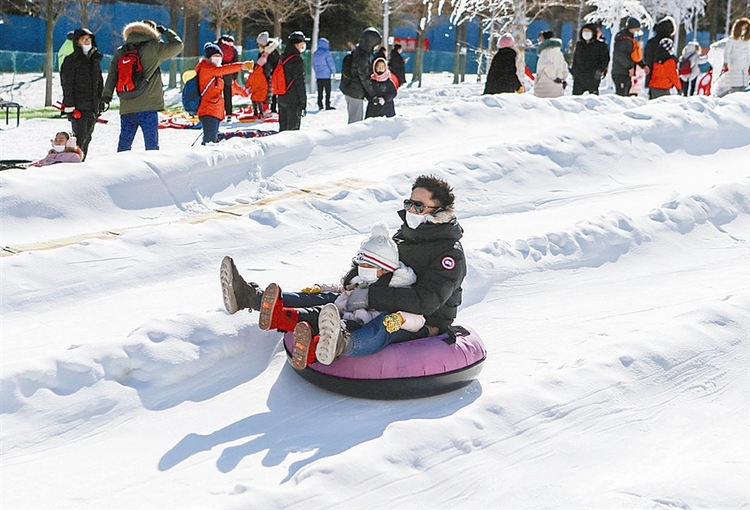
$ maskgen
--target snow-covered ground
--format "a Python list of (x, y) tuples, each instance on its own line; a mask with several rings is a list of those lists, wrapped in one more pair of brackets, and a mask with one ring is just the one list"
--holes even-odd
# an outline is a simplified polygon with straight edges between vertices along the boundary
[[(235, 138), (211, 147), (191, 146), (199, 131), (162, 129), (160, 152), (135, 151), (116, 154), (117, 112), (96, 128), (87, 163), (0, 172), (0, 243), (9, 249), (0, 260), (2, 275), (1, 508), (390, 509), (568, 508), (709, 509), (750, 507), (750, 94), (647, 100), (606, 95), (540, 100), (530, 95), (480, 96), (481, 84), (448, 85), (450, 77), (436, 76), (422, 89), (403, 89), (396, 101), (397, 117), (346, 125), (343, 98), (336, 92), (333, 111), (315, 112), (313, 96), (301, 130), (252, 140)], [(278, 333), (258, 330), (256, 313), (225, 313), (217, 280), (220, 258), (232, 254), (242, 274), (264, 285), (274, 281), (289, 290), (339, 279), (374, 220), (399, 227), (396, 213), (414, 178), (423, 173), (437, 174), (454, 185), (469, 267), (458, 323), (472, 326), (484, 340), (489, 354), (479, 379), (460, 391), (421, 400), (386, 402), (361, 400), (328, 393), (307, 383), (287, 364)], [(0, 121), (0, 159), (42, 158), (54, 133), (69, 126), (64, 120), (28, 120), (7, 127)], [(42, 80), (29, 80), (15, 92), (30, 104), (44, 94)]]

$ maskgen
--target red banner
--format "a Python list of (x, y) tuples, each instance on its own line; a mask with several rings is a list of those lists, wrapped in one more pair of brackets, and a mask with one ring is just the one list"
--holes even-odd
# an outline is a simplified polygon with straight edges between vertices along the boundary
[[(401, 44), (403, 52), (414, 52), (416, 49), (417, 38), (406, 38), (394, 37), (394, 44)], [(429, 39), (425, 38), (423, 43), (423, 47), (424, 51), (429, 51)]]

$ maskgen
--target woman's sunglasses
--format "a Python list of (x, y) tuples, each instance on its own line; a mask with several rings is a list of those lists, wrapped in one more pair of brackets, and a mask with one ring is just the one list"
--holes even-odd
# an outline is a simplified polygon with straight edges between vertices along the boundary
[(441, 208), (437, 206), (426, 206), (423, 202), (409, 199), (405, 199), (403, 202), (404, 209), (408, 211), (413, 207), (416, 212), (420, 214), (426, 209), (434, 209), (438, 210)]

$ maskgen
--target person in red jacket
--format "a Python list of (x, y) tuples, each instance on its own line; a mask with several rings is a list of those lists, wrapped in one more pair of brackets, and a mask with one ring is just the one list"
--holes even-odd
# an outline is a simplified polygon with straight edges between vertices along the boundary
[(677, 59), (673, 53), (673, 48), (674, 44), (671, 38), (662, 38), (659, 42), (648, 83), (649, 91), (649, 98), (654, 99), (664, 96), (669, 95), (672, 87), (679, 91), (682, 86), (677, 69)]
[(200, 60), (195, 69), (198, 79), (198, 86), (201, 93), (201, 101), (197, 113), (203, 129), (203, 145), (209, 142), (216, 142), (220, 122), (225, 116), (225, 108), (223, 92), (224, 86), (223, 76), (252, 69), (253, 65), (252, 61), (241, 62), (222, 65), (222, 51), (216, 44), (206, 43), (204, 47), (205, 58)]
[(255, 116), (261, 119), (264, 115), (264, 104), (267, 98), (268, 92), (268, 84), (263, 66), (265, 62), (265, 56), (262, 56), (256, 64), (254, 69), (247, 79), (245, 89), (249, 90)]

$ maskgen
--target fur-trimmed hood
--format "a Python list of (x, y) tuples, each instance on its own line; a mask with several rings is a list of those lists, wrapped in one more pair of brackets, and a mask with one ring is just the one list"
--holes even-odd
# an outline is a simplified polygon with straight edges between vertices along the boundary
[(276, 38), (270, 38), (268, 42), (268, 43), (263, 51), (263, 53), (270, 54), (277, 50), (280, 46), (281, 44), (281, 40)]
[(138, 43), (145, 42), (152, 39), (157, 41), (161, 39), (161, 35), (157, 30), (146, 23), (139, 21), (127, 24), (123, 29), (123, 37), (126, 42), (131, 43)]

